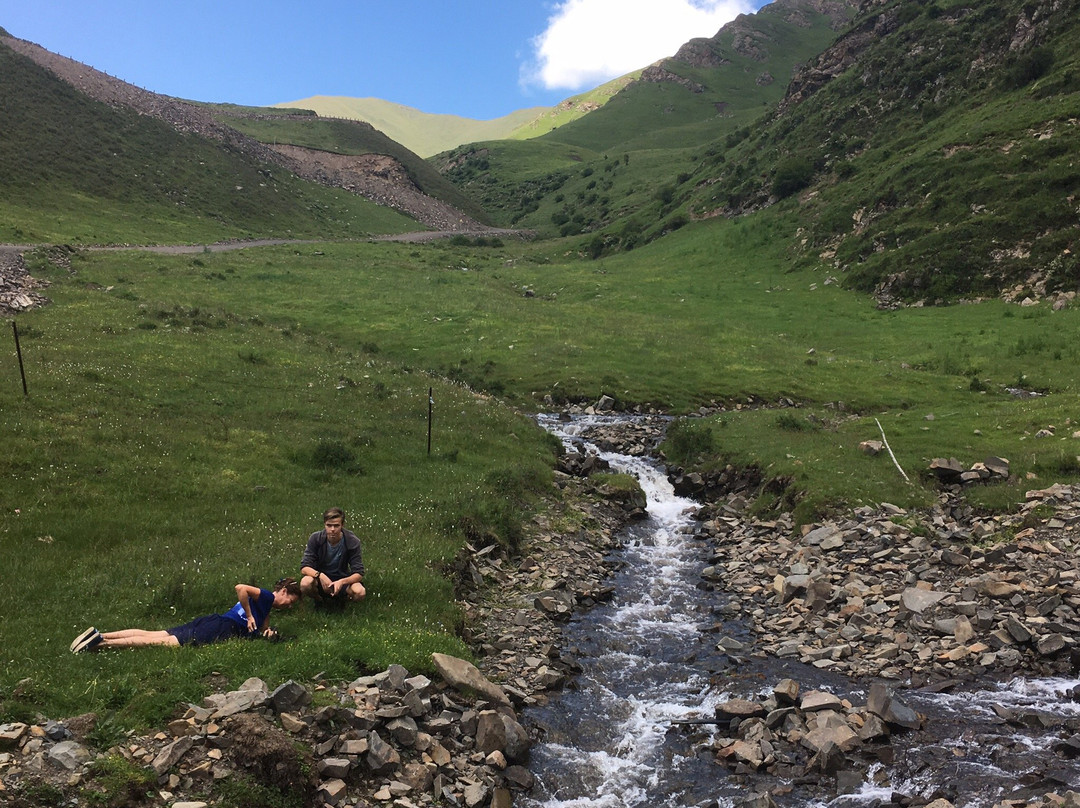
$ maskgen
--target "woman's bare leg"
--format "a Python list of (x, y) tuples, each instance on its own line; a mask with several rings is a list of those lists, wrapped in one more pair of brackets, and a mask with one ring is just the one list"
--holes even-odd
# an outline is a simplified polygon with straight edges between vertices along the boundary
[(118, 648), (139, 647), (155, 645), (172, 646), (178, 646), (179, 642), (176, 637), (163, 630), (152, 631), (139, 629), (129, 629), (120, 631), (103, 633), (101, 647), (112, 648)]

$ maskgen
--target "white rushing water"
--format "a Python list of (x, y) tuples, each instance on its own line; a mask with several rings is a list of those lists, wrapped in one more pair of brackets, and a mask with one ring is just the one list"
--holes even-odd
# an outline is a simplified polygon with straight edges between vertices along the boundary
[[(647, 497), (648, 520), (630, 529), (615, 582), (617, 594), (612, 604), (592, 610), (587, 625), (578, 623), (570, 628), (570, 640), (581, 645), (583, 671), (574, 685), (540, 720), (548, 729), (548, 740), (534, 749), (533, 760), (540, 779), (528, 805), (550, 808), (625, 808), (638, 805), (683, 805), (679, 783), (682, 769), (702, 762), (681, 757), (665, 744), (675, 720), (713, 715), (713, 706), (719, 697), (699, 668), (680, 660), (701, 646), (703, 617), (696, 588), (702, 566), (691, 536), (693, 501), (676, 496), (662, 469), (649, 460), (596, 451), (615, 471), (635, 475)], [(544, 426), (569, 441), (585, 428), (603, 420), (598, 418), (565, 423), (545, 419)]]
[[(714, 705), (733, 696), (754, 697), (785, 676), (864, 704), (865, 686), (784, 660), (746, 660), (734, 674), (708, 630), (717, 620), (714, 610), (724, 596), (699, 589), (706, 548), (693, 537), (693, 501), (676, 496), (663, 470), (651, 461), (598, 450), (579, 438), (588, 428), (616, 419), (593, 417), (568, 421), (542, 416), (539, 423), (575, 448), (585, 447), (610, 463), (613, 470), (636, 476), (648, 499), (648, 519), (628, 529), (613, 582), (615, 599), (574, 618), (564, 638), (582, 665), (582, 673), (546, 707), (530, 709), (527, 719), (544, 732), (529, 765), (537, 776), (537, 786), (521, 803), (529, 808), (671, 808), (700, 805), (733, 806), (750, 791), (707, 754), (694, 755), (695, 743), (676, 722), (714, 716)], [(1080, 705), (1071, 696), (1080, 679), (1018, 679), (957, 693), (902, 691), (903, 700), (928, 718), (918, 743), (901, 733), (893, 737), (894, 764), (870, 766), (861, 788), (827, 801), (790, 791), (778, 804), (835, 808), (864, 808), (889, 804), (896, 793), (927, 798), (945, 792), (959, 808), (987, 808), (1024, 790), (1080, 790), (1080, 762), (1058, 755), (1054, 749), (1080, 727)], [(702, 725), (695, 740), (707, 742), (712, 730)], [(724, 689), (709, 671), (725, 671)], [(738, 623), (725, 622), (724, 632), (738, 634)], [(1002, 715), (1019, 715), (1021, 720), (1006, 720)]]

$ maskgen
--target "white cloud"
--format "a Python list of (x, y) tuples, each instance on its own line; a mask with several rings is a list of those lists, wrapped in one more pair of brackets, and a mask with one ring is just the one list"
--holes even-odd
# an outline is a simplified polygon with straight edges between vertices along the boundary
[(594, 86), (674, 54), (682, 44), (695, 37), (710, 37), (739, 14), (752, 12), (754, 7), (749, 0), (565, 0), (557, 3), (544, 32), (531, 41), (534, 54), (532, 63), (523, 68), (522, 75), (524, 84), (541, 86), (547, 89), (578, 90)]

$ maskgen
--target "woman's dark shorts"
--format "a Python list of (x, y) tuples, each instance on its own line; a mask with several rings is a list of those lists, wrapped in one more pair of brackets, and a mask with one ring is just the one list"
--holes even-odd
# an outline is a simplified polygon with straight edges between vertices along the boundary
[(175, 636), (181, 646), (188, 645), (196, 646), (208, 644), (247, 635), (247, 628), (236, 621), (221, 614), (215, 614), (200, 617), (180, 626), (167, 630), (168, 634)]

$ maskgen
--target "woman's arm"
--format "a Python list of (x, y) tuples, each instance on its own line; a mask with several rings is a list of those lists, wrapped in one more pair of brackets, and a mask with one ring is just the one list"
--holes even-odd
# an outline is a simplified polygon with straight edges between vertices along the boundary
[(250, 605), (252, 600), (258, 601), (262, 591), (257, 587), (238, 583), (235, 587), (237, 598), (247, 618), (247, 631), (254, 632), (258, 627)]

